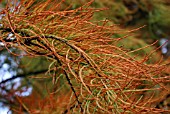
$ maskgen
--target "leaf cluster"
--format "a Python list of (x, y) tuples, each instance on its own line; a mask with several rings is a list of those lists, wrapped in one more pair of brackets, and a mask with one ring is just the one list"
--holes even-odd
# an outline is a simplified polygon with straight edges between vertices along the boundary
[[(129, 51), (121, 47), (117, 46), (117, 43), (127, 37), (113, 38), (116, 33), (129, 34), (136, 30), (123, 30), (115, 25), (110, 25), (108, 20), (105, 20), (93, 22), (91, 20), (94, 13), (103, 9), (90, 8), (92, 1), (88, 2), (79, 8), (72, 10), (68, 10), (69, 7), (61, 11), (60, 7), (65, 0), (58, 2), (49, 0), (42, 2), (35, 3), (34, 0), (23, 0), (18, 4), (12, 4), (8, 3), (8, 6), (0, 13), (4, 15), (0, 21), (3, 25), (0, 29), (1, 34), (0, 39), (4, 44), (7, 49), (15, 47), (25, 52), (24, 56), (36, 57), (41, 56), (48, 58), (51, 62), (47, 73), (49, 73), (53, 79), (53, 84), (57, 86), (58, 79), (61, 75), (65, 77), (65, 82), (70, 88), (71, 93), (70, 95), (70, 99), (62, 102), (67, 103), (61, 109), (65, 114), (66, 112), (75, 113), (79, 112), (84, 113), (126, 113), (149, 112), (164, 112), (165, 110), (157, 109), (153, 103), (155, 92), (157, 90), (163, 91), (164, 90), (169, 91), (161, 82), (168, 82), (167, 78), (160, 74), (166, 66), (164, 65), (160, 65), (160, 61), (158, 61), (154, 64), (149, 65), (145, 63), (149, 58), (151, 54), (155, 52), (155, 49), (149, 54), (138, 60), (133, 56), (129, 55), (134, 51)], [(35, 111), (42, 112), (41, 108), (34, 109), (30, 108), (22, 102), (19, 97), (18, 100), (24, 109), (30, 113)], [(14, 34), (15, 38), (14, 40), (10, 41), (5, 37), (9, 34), (8, 33)], [(51, 106), (49, 100), (50, 108), (42, 108), (48, 110), (58, 110)], [(20, 55), (18, 54), (12, 53), (15, 55)], [(146, 97), (144, 93), (148, 94)]]

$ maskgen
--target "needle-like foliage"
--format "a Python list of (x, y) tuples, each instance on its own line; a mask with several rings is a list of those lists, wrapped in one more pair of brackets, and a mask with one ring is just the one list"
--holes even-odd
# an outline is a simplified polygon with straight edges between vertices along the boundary
[[(15, 1), (8, 3), (5, 9), (1, 11), (2, 18), (0, 21), (2, 25), (0, 29), (1, 34), (0, 39), (1, 41), (7, 49), (14, 47), (19, 49), (25, 52), (24, 56), (29, 56), (33, 57), (38, 56), (45, 56), (51, 61), (48, 72), (53, 78), (52, 82), (55, 86), (57, 79), (62, 73), (66, 79), (67, 83), (71, 89), (71, 95), (69, 91), (70, 98), (65, 101), (61, 100), (63, 102), (67, 103), (62, 110), (64, 114), (68, 112), (73, 113), (79, 112), (84, 113), (113, 113), (117, 114), (122, 113), (153, 112), (162, 112), (166, 110), (154, 108), (156, 106), (152, 104), (155, 97), (154, 93), (158, 90), (163, 91), (170, 91), (162, 83), (167, 81), (168, 77), (164, 77), (160, 74), (166, 65), (160, 65), (160, 61), (154, 64), (148, 65), (145, 63), (149, 58), (151, 54), (155, 52), (155, 50), (149, 54), (145, 56), (140, 60), (136, 60), (135, 57), (129, 56), (136, 50), (128, 51), (122, 47), (118, 47), (116, 44), (128, 36), (129, 34), (138, 29), (126, 31), (122, 30), (116, 25), (110, 25), (108, 20), (94, 22), (90, 21), (94, 13), (103, 9), (94, 9), (89, 7), (92, 1), (88, 2), (79, 8), (73, 10), (68, 7), (64, 10), (60, 10), (64, 0), (58, 2), (50, 0), (36, 3), (34, 0), (21, 0), (20, 4)], [(127, 34), (125, 37), (118, 38), (114, 38), (114, 34)], [(20, 102), (26, 111), (30, 112), (34, 110), (25, 106), (23, 102)], [(14, 39), (6, 39), (9, 33), (14, 34)], [(55, 104), (55, 96), (53, 98), (46, 98)], [(37, 112), (41, 112), (42, 110), (37, 108)], [(58, 110), (58, 108), (54, 109), (55, 105), (51, 110)], [(20, 55), (18, 54), (12, 53), (15, 55)]]

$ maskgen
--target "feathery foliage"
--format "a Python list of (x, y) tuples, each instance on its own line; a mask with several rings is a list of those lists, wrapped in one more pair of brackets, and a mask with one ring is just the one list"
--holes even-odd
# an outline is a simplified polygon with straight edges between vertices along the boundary
[[(130, 113), (145, 112), (154, 112), (156, 113), (169, 111), (156, 108), (154, 101), (157, 100), (155, 94), (159, 89), (159, 92), (170, 90), (162, 82), (167, 82), (169, 77), (164, 77), (161, 73), (165, 66), (166, 65), (160, 65), (160, 60), (154, 64), (149, 65), (145, 63), (156, 50), (153, 51), (139, 60), (136, 59), (136, 56), (131, 56), (130, 54), (141, 49), (130, 51), (116, 45), (119, 41), (123, 40), (132, 32), (139, 29), (131, 30), (122, 30), (116, 25), (110, 25), (108, 20), (96, 21), (97, 22), (91, 21), (93, 14), (104, 9), (97, 9), (89, 7), (93, 1), (88, 2), (82, 6), (72, 10), (68, 10), (69, 6), (61, 10), (61, 6), (64, 2), (64, 0), (58, 2), (50, 0), (35, 3), (34, 0), (21, 0), (21, 2), (9, 2), (6, 7), (1, 13), (3, 16), (0, 23), (4, 25), (0, 27), (1, 34), (0, 39), (7, 49), (15, 47), (25, 52), (24, 56), (34, 57), (41, 56), (46, 57), (51, 63), (48, 68), (47, 74), (50, 74), (49, 78), (53, 78), (51, 83), (55, 86), (62, 86), (59, 84), (59, 78), (63, 77), (63, 84), (66, 84), (66, 90), (62, 93), (68, 93), (64, 97), (60, 91), (61, 96), (56, 91), (55, 90), (41, 102), (40, 97), (33, 98), (37, 100), (31, 102), (39, 102), (38, 105), (33, 107), (32, 103), (25, 98), (16, 97), (24, 110), (31, 113), (45, 113), (49, 112), (66, 113), (68, 112), (73, 113)], [(6, 39), (9, 33), (13, 33), (15, 38), (14, 40)], [(115, 34), (127, 34), (119, 38), (114, 38)], [(16, 107), (12, 107), (11, 110), (16, 111)], [(42, 80), (48, 80), (41, 75)], [(29, 100), (35, 96), (29, 96)], [(12, 53), (17, 56), (21, 54)], [(32, 76), (31, 78), (37, 78)]]

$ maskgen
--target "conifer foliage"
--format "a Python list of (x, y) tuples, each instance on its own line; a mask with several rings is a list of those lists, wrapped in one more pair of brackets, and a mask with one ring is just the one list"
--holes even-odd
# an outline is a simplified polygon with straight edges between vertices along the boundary
[[(35, 0), (21, 0), (20, 4), (14, 0), (13, 2), (9, 1), (5, 9), (1, 11), (2, 18), (0, 21), (2, 25), (0, 28), (0, 40), (8, 51), (9, 48), (16, 48), (24, 52), (24, 56), (36, 57), (41, 56), (48, 58), (51, 62), (47, 73), (50, 74), (49, 78), (53, 77), (51, 82), (55, 86), (60, 86), (58, 83), (58, 79), (62, 74), (65, 79), (64, 83), (70, 88), (66, 95), (62, 94), (57, 94), (57, 92), (50, 93), (43, 101), (36, 99), (39, 104), (38, 106), (34, 106), (25, 98), (17, 97), (20, 104), (27, 112), (34, 113), (52, 112), (65, 113), (116, 113), (126, 113), (149, 112), (168, 112), (168, 110), (160, 109), (156, 108), (155, 102), (156, 98), (156, 93), (169, 91), (167, 87), (162, 83), (167, 82), (168, 77), (163, 76), (161, 73), (165, 66), (160, 64), (160, 61), (154, 64), (148, 65), (146, 62), (151, 54), (155, 52), (155, 50), (139, 60), (129, 55), (132, 53), (139, 50), (128, 51), (122, 47), (118, 47), (116, 44), (128, 36), (132, 32), (138, 29), (132, 30), (122, 30), (116, 25), (110, 25), (110, 21), (106, 20), (92, 21), (93, 14), (104, 9), (95, 9), (90, 7), (90, 5), (93, 1), (88, 2), (77, 9), (72, 9), (68, 7), (63, 10), (62, 5), (65, 0), (57, 1), (48, 0), (41, 2), (35, 2)], [(127, 34), (125, 37), (115, 38), (115, 34)], [(14, 35), (14, 39), (6, 39), (9, 33)], [(12, 53), (16, 56), (20, 56), (20, 54)], [(11, 110), (16, 111), (15, 106)], [(47, 78), (43, 78), (44, 82)]]

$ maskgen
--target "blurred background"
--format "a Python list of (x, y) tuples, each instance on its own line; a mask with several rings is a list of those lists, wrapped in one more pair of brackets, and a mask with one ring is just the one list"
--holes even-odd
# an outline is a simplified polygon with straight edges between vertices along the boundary
[[(144, 55), (149, 53), (153, 50), (158, 49), (155, 53), (151, 55), (151, 57), (148, 63), (154, 63), (158, 61), (162, 58), (162, 62), (166, 63), (170, 62), (170, 15), (170, 0), (94, 0), (90, 7), (97, 8), (107, 8), (109, 9), (95, 13), (93, 17), (93, 21), (98, 20), (103, 20), (107, 19), (110, 20), (110, 24), (116, 24), (120, 29), (129, 31), (137, 28), (142, 27), (141, 29), (135, 31), (128, 37), (121, 41), (116, 45), (121, 46), (129, 50), (134, 50), (148, 45), (158, 41), (155, 45), (152, 45), (139, 51), (134, 54), (139, 54), (138, 58), (142, 58)], [(0, 41), (0, 114), (7, 113), (12, 113), (13, 111), (9, 110), (13, 107), (18, 107), (20, 110), (19, 103), (20, 103), (18, 97), (28, 99), (27, 103), (34, 102), (39, 99), (43, 99), (48, 93), (47, 89), (53, 89), (51, 82), (51, 79), (42, 80), (42, 78), (48, 70), (48, 66), (50, 63), (46, 58), (40, 57), (33, 58), (27, 57), (23, 57), (23, 52), (14, 48), (7, 50), (4, 48), (4, 44)], [(71, 4), (70, 9), (74, 9), (79, 7), (90, 0), (66, 0), (62, 6), (63, 10)], [(170, 93), (168, 93), (163, 101), (158, 102), (157, 105), (158, 108), (165, 108), (170, 109)], [(0, 0), (0, 8), (4, 8), (6, 4), (6, 0)], [(170, 66), (163, 72), (168, 75), (170, 74)], [(123, 37), (125, 35), (120, 33), (121, 34), (115, 34), (115, 38)], [(21, 56), (15, 56), (9, 53), (9, 51), (17, 53)], [(35, 80), (31, 76), (42, 77)], [(10, 39), (15, 38), (10, 34), (8, 35)], [(3, 15), (0, 15), (0, 19), (1, 19)], [(39, 106), (35, 103), (34, 106)], [(36, 0), (38, 2), (42, 0)], [(63, 84), (61, 79), (61, 85)], [(0, 26), (2, 26), (1, 22)]]

